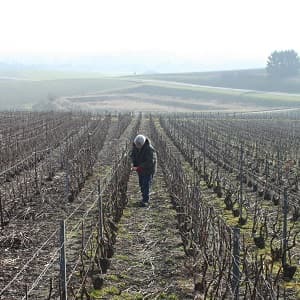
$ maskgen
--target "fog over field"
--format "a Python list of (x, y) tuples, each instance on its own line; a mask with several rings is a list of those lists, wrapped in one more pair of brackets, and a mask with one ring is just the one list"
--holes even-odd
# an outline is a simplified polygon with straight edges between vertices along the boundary
[[(245, 4), (238, 0), (220, 1), (201, 1), (191, 0), (186, 3), (167, 0), (162, 3), (157, 0), (151, 2), (134, 0), (123, 2), (119, 0), (105, 1), (42, 1), (30, 0), (23, 2), (13, 0), (2, 4), (3, 15), (0, 21), (0, 31), (2, 40), (0, 52), (0, 109), (50, 109), (125, 110), (131, 107), (140, 111), (168, 111), (253, 110), (287, 108), (297, 108), (300, 93), (299, 60), (300, 43), (296, 37), (299, 19), (297, 13), (299, 6), (298, 1), (290, 0), (283, 5), (273, 1), (271, 9), (268, 3), (256, 0)], [(287, 69), (297, 71), (290, 73), (276, 68), (280, 61), (288, 62)], [(92, 101), (87, 101), (87, 96), (96, 94)], [(212, 85), (213, 89), (208, 90), (204, 87)], [(282, 57), (292, 55), (292, 59)], [(277, 92), (285, 93), (278, 97)]]
[[(46, 1), (40, 2), (33, 0), (23, 2), (13, 0), (2, 4), (1, 32), (2, 40), (1, 55), (6, 61), (42, 64), (57, 63), (61, 65), (76, 62), (80, 65), (80, 60), (74, 58), (82, 57), (86, 64), (92, 65), (94, 58), (103, 56), (109, 62), (116, 61), (115, 65), (124, 63), (124, 56), (128, 62), (127, 71), (134, 72), (134, 59), (139, 64), (142, 60), (144, 65), (158, 72), (168, 72), (172, 70), (164, 70), (163, 65), (168, 63), (177, 65), (175, 72), (199, 71), (263, 67), (268, 56), (273, 50), (292, 49), (300, 50), (296, 32), (299, 3), (295, 0), (286, 1), (284, 5), (277, 1), (273, 2), (271, 9), (268, 2), (262, 2), (257, 0), (246, 3), (237, 0), (221, 1), (201, 1), (189, 0), (185, 5), (180, 1), (162, 1), (155, 0), (151, 2), (134, 0), (123, 2), (119, 0), (105, 1), (90, 0), (86, 3), (82, 1)], [(191, 63), (195, 64), (196, 68), (191, 69)]]
[(101, 299), (122, 300), (276, 299), (300, 300), (300, 38), (300, 0), (294, 0), (150, 0), (2, 0), (0, 8), (0, 300), (54, 299), (93, 300)]

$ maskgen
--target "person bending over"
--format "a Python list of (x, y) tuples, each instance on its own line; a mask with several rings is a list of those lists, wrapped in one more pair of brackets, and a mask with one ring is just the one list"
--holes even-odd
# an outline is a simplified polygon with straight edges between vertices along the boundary
[(156, 169), (157, 158), (156, 151), (151, 144), (150, 139), (140, 134), (135, 137), (132, 150), (130, 154), (132, 161), (133, 166), (132, 169), (137, 172), (139, 180), (139, 185), (141, 190), (142, 196), (142, 200), (140, 204), (143, 208), (149, 205), (149, 195), (150, 189), (152, 182)]

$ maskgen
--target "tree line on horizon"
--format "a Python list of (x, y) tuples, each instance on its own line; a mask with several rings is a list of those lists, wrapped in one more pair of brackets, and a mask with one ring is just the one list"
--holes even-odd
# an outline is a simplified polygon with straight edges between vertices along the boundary
[(300, 67), (300, 60), (298, 54), (295, 50), (284, 50), (282, 51), (276, 51), (272, 52), (270, 56), (268, 58), (267, 63), (266, 70), (269, 76), (273, 78), (279, 78), (277, 79), (290, 77), (298, 75)]

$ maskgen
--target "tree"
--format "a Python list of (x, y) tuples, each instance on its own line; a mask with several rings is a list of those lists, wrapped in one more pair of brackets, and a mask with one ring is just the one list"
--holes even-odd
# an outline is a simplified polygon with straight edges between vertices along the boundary
[(268, 58), (267, 65), (266, 69), (269, 75), (273, 77), (280, 78), (288, 77), (297, 75), (300, 68), (300, 62), (298, 54), (293, 50), (286, 50), (282, 51), (274, 51)]

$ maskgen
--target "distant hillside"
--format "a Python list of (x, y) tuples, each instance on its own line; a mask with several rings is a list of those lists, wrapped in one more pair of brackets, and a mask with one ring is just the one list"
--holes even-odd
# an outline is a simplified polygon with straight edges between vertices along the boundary
[(136, 76), (136, 78), (147, 79), (152, 79), (170, 81), (212, 86), (254, 90), (279, 92), (294, 93), (300, 93), (300, 75), (296, 77), (278, 80), (272, 79), (268, 77), (264, 69), (253, 69), (249, 70), (240, 70), (226, 71), (212, 72), (190, 73), (157, 74)]
[(31, 109), (37, 106), (42, 107), (52, 99), (64, 96), (77, 95), (84, 95), (114, 89), (129, 87), (134, 85), (134, 83), (116, 78), (111, 78), (92, 78), (70, 79), (48, 80), (37, 81), (23, 80), (0, 79), (0, 110), (11, 109)]
[(300, 77), (286, 80), (276, 84), (268, 78), (263, 70), (252, 70), (194, 73), (170, 74), (158, 74), (121, 77), (105, 77), (92, 72), (88, 73), (44, 71), (28, 71), (24, 70), (17, 74), (10, 74), (0, 77), (0, 109), (56, 109), (69, 110), (73, 109), (97, 111), (144, 111), (158, 112), (183, 111), (187, 112), (198, 111), (261, 111), (279, 109), (300, 109)]
[(197, 85), (158, 80), (135, 79), (132, 83), (133, 85), (122, 88), (81, 96), (62, 97), (57, 99), (52, 103), (55, 109), (60, 109), (65, 110), (72, 109), (98, 111), (125, 111), (170, 112), (183, 112), (232, 111), (239, 112), (281, 110), (300, 109), (300, 95), (296, 94), (252, 91), (247, 90), (215, 87), (208, 87)]

